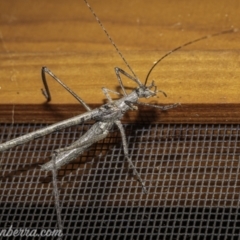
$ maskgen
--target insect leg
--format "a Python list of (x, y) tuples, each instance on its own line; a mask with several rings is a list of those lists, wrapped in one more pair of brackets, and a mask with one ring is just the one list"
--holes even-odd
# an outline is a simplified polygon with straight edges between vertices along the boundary
[(137, 78), (133, 77), (123, 70), (117, 67), (116, 66), (115, 71), (116, 75), (120, 85), (123, 91), (124, 95), (125, 96), (129, 95), (127, 94), (123, 85), (122, 80), (120, 76), (120, 73), (124, 75), (135, 82), (136, 83), (140, 86), (142, 86), (142, 84)]
[(89, 144), (78, 148), (74, 147), (73, 149), (63, 152), (59, 153), (54, 152), (52, 155), (52, 159), (48, 162), (43, 165), (41, 165), (41, 169), (47, 171), (53, 170), (54, 169), (58, 169), (62, 166), (66, 164), (75, 159), (92, 145), (93, 144)]
[(129, 167), (131, 167), (133, 169), (134, 175), (136, 175), (138, 181), (141, 183), (144, 193), (147, 193), (147, 191), (144, 183), (136, 169), (132, 162), (130, 158), (129, 159), (128, 148), (126, 138), (125, 132), (122, 125), (120, 121), (115, 121), (115, 123), (119, 129), (122, 137), (123, 147), (125, 157), (127, 160)]
[(104, 94), (111, 104), (111, 102), (113, 102), (112, 98), (110, 97), (109, 92), (119, 95), (123, 95), (121, 93), (108, 89), (104, 87), (103, 86), (102, 90)]
[(83, 99), (82, 99), (73, 91), (58, 78), (46, 67), (43, 67), (41, 72), (42, 76), (42, 79), (44, 86), (45, 89), (42, 89), (42, 92), (47, 99), (47, 101), (51, 101), (51, 96), (47, 82), (46, 77), (46, 73), (48, 74), (55, 80), (65, 89), (76, 99), (80, 102), (87, 111), (91, 111), (91, 108), (87, 105)]
[(103, 134), (101, 135), (100, 135), (95, 138), (85, 142), (81, 142), (81, 139), (78, 140), (74, 142), (74, 143), (67, 147), (55, 150), (56, 151), (52, 154), (52, 158), (51, 161), (48, 162), (41, 166), (42, 170), (44, 170), (48, 171), (53, 169), (55, 164), (56, 168), (57, 169), (58, 169), (62, 166), (68, 163), (76, 158), (90, 147), (91, 147), (92, 144), (100, 140), (101, 140), (107, 136), (107, 134)]
[(82, 141), (81, 139), (76, 141), (72, 144), (69, 146), (62, 148), (54, 150), (54, 152), (59, 153), (71, 150), (78, 148), (81, 148), (87, 146), (85, 145), (90, 145), (94, 144), (94, 143), (99, 141), (106, 137), (108, 134), (108, 132), (104, 133), (99, 135), (97, 135), (93, 138), (87, 140), (83, 142)]
[(69, 146), (55, 150), (53, 154), (52, 155), (52, 160), (48, 162), (41, 166), (42, 169), (47, 171), (52, 170), (54, 166), (54, 161), (57, 169), (71, 161), (76, 158), (82, 153), (88, 149), (92, 144), (97, 142), (103, 139), (108, 135), (109, 131), (109, 130), (106, 125), (104, 130), (99, 129), (99, 127), (104, 124), (100, 122), (97, 122), (82, 136), (76, 141)]
[[(170, 109), (174, 108), (180, 105), (179, 103), (172, 104), (170, 105), (162, 106), (150, 104), (141, 102), (135, 102), (134, 104), (142, 105), (151, 107), (160, 109), (164, 111)], [(128, 103), (132, 104), (134, 103), (132, 103), (128, 101)]]

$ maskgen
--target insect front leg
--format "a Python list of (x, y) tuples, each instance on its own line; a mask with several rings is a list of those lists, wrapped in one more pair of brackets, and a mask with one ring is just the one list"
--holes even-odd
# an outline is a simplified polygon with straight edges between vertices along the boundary
[(42, 76), (42, 79), (45, 89), (42, 89), (42, 92), (45, 97), (46, 97), (47, 101), (51, 101), (51, 96), (49, 88), (47, 82), (46, 77), (46, 73), (48, 74), (55, 80), (66, 90), (76, 99), (80, 102), (87, 111), (91, 111), (91, 108), (87, 105), (83, 99), (82, 99), (73, 91), (65, 84), (50, 71), (47, 67), (43, 67), (41, 72)]
[(129, 95), (127, 94), (123, 85), (122, 80), (120, 76), (120, 73), (124, 75), (135, 82), (136, 83), (140, 86), (142, 86), (142, 83), (136, 78), (132, 76), (123, 70), (117, 67), (115, 67), (115, 72), (120, 85), (123, 91), (124, 95), (125, 96)]
[(120, 121), (115, 121), (115, 123), (119, 129), (122, 137), (123, 146), (124, 154), (129, 166), (129, 168), (132, 168), (133, 170), (134, 175), (136, 175), (138, 181), (141, 183), (144, 193), (147, 193), (147, 191), (144, 183), (135, 167), (132, 162), (131, 158), (129, 156), (128, 152), (128, 148), (126, 138), (125, 132), (122, 125)]

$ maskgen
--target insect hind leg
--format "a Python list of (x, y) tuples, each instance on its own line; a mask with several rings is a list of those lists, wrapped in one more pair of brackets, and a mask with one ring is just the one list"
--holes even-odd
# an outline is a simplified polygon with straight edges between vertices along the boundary
[(87, 137), (86, 136), (79, 139), (75, 141), (75, 142), (68, 146), (63, 148), (55, 149), (52, 155), (52, 159), (48, 162), (41, 166), (42, 170), (44, 170), (48, 171), (53, 169), (55, 163), (57, 169), (73, 160), (74, 159), (85, 151), (95, 143), (105, 138), (108, 134), (108, 132), (104, 132), (106, 133), (99, 134), (94, 136), (94, 138), (90, 138), (84, 141), (83, 139)]

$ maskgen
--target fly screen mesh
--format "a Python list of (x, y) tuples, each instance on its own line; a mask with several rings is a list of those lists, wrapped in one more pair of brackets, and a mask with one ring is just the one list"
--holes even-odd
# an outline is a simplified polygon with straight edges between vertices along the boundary
[[(62, 230), (62, 239), (162, 239), (237, 239), (240, 235), (240, 216), (239, 209), (240, 179), (239, 171), (240, 135), (239, 125), (164, 124), (146, 125), (134, 124), (124, 125), (124, 128), (126, 133), (130, 157), (146, 186), (147, 194), (143, 192), (141, 185), (137, 180), (124, 158), (121, 136), (117, 129), (113, 129), (108, 137), (94, 145), (75, 160), (63, 166), (55, 172), (41, 170), (40, 166), (49, 161), (55, 149), (67, 146), (89, 129), (92, 125), (82, 125), (51, 134), (25, 144), (0, 153), (1, 158), (0, 219), (1, 228), (0, 235), (12, 240), (14, 235), (6, 235), (16, 230), (16, 239), (34, 239), (30, 234), (37, 233), (43, 239), (57, 239), (58, 229)], [(47, 126), (43, 124), (0, 124), (0, 143)]]

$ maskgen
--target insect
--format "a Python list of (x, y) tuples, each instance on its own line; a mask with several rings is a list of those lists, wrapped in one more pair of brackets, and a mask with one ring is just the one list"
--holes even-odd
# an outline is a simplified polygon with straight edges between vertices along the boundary
[[(125, 159), (127, 160), (129, 169), (132, 169), (134, 174), (141, 185), (144, 192), (147, 192), (144, 182), (133, 164), (129, 152), (125, 132), (120, 120), (127, 111), (134, 110), (138, 110), (137, 105), (143, 105), (156, 108), (162, 110), (167, 110), (178, 106), (180, 104), (174, 104), (166, 106), (159, 106), (140, 102), (139, 99), (144, 98), (150, 98), (155, 96), (160, 92), (167, 96), (163, 91), (157, 89), (153, 80), (151, 84), (147, 85), (148, 79), (155, 66), (167, 56), (181, 48), (206, 38), (235, 31), (233, 29), (196, 39), (170, 51), (158, 60), (152, 67), (148, 73), (146, 78), (144, 84), (139, 80), (119, 50), (95, 13), (87, 1), (88, 0), (84, 0), (90, 10), (116, 50), (132, 73), (131, 75), (119, 68), (115, 68), (117, 79), (122, 90), (122, 93), (105, 88), (101, 88), (108, 101), (109, 102), (96, 109), (91, 109), (83, 99), (81, 98), (46, 67), (42, 67), (42, 79), (44, 87), (42, 91), (48, 101), (51, 101), (51, 96), (47, 82), (46, 77), (47, 74), (53, 78), (57, 82), (83, 105), (87, 112), (85, 113), (74, 117), (54, 124), (45, 128), (35, 131), (11, 140), (4, 143), (0, 144), (0, 151), (5, 151), (16, 146), (23, 144), (35, 139), (65, 128), (80, 124), (89, 120), (94, 120), (96, 121), (88, 131), (76, 141), (66, 147), (54, 150), (51, 157), (52, 159), (41, 167), (42, 169), (47, 171), (57, 169), (71, 161), (89, 148), (92, 144), (101, 140), (107, 136), (114, 125), (118, 126), (122, 139), (123, 148)], [(127, 93), (123, 84), (121, 77), (122, 74), (137, 84), (137, 86), (131, 93)], [(112, 100), (109, 93), (113, 93), (122, 97), (117, 100)]]

